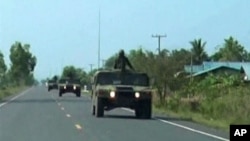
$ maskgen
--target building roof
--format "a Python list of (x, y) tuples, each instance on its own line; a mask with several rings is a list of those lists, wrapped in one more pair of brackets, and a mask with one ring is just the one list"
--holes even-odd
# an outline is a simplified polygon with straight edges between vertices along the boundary
[(200, 65), (192, 65), (194, 66), (189, 65), (185, 65), (184, 68), (185, 72), (190, 73), (196, 73), (200, 72), (205, 71), (216, 68), (220, 66), (226, 66), (230, 68), (238, 69), (240, 70), (242, 65), (246, 66), (250, 66), (250, 62), (211, 62), (205, 61)]
[(233, 67), (221, 65), (220, 67), (219, 65), (202, 71), (196, 73), (191, 76), (196, 76), (210, 72), (218, 69), (225, 68), (231, 69), (234, 70), (240, 71), (240, 69)]
[(245, 74), (245, 76), (246, 74), (249, 79), (250, 77), (250, 65), (243, 64), (241, 67), (241, 70), (243, 70)]
[(209, 68), (215, 67), (218, 66), (226, 66), (237, 69), (240, 69), (242, 65), (250, 65), (250, 62), (210, 62), (204, 61), (203, 64), (205, 70)]
[(204, 70), (204, 69), (203, 65), (192, 65), (194, 66), (189, 65), (185, 65), (184, 67), (184, 71), (188, 73), (196, 73), (200, 71)]

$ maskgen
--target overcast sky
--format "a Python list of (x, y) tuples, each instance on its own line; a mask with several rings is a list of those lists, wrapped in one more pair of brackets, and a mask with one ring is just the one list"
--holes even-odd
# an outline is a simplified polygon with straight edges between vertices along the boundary
[(127, 52), (132, 49), (136, 49), (141, 46), (148, 50), (156, 52), (157, 44), (157, 40), (151, 37), (152, 34), (166, 34), (167, 38), (162, 39), (161, 46), (170, 50), (184, 48), (190, 48), (189, 40), (190, 41), (196, 38), (201, 38), (207, 42), (206, 51), (210, 54), (214, 52), (217, 45), (223, 44), (225, 38), (232, 36), (236, 38), (249, 52), (250, 42), (250, 20), (249, 16), (250, 10), (250, 1), (248, 0), (150, 0), (104, 0), (106, 1), (86, 0), (0, 0), (0, 50), (4, 53), (6, 62), (9, 66), (9, 51), (10, 47), (15, 41), (19, 41), (30, 44), (32, 53), (37, 56), (38, 62), (35, 71), (35, 77), (39, 79), (61, 73), (63, 66), (68, 65), (72, 65), (83, 68), (88, 71), (90, 70), (89, 64), (96, 64), (93, 66), (97, 68), (98, 60), (97, 54), (98, 50), (98, 15), (99, 7), (101, 10), (101, 59), (106, 59), (110, 56), (118, 51), (122, 48)]

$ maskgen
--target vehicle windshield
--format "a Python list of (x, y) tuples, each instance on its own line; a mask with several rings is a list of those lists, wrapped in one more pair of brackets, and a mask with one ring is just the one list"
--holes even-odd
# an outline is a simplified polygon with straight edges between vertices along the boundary
[(56, 81), (54, 80), (49, 80), (48, 83), (56, 83)]
[(100, 85), (128, 85), (145, 86), (149, 86), (149, 82), (148, 77), (146, 74), (130, 73), (123, 74), (115, 73), (100, 73), (97, 78), (97, 79), (96, 83)]
[(59, 83), (63, 83), (76, 84), (80, 84), (80, 80), (78, 79), (63, 79), (59, 80)]

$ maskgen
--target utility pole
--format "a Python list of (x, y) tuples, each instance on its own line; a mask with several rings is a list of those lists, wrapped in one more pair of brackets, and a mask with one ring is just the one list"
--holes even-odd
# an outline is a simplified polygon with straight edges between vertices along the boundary
[(99, 9), (99, 25), (98, 38), (98, 70), (100, 67), (100, 7)]
[(92, 68), (94, 64), (89, 64), (90, 66), (90, 70), (92, 73)]
[(104, 68), (105, 63), (106, 59), (102, 59), (102, 67)]
[(152, 35), (153, 38), (158, 38), (158, 51), (160, 55), (161, 50), (160, 45), (161, 38), (163, 38), (167, 36), (165, 35)]

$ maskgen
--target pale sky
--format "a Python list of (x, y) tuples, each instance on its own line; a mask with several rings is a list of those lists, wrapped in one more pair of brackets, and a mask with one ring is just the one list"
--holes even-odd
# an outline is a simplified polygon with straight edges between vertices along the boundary
[(106, 59), (110, 56), (118, 51), (122, 48), (127, 52), (132, 49), (136, 49), (140, 46), (155, 52), (158, 45), (157, 39), (150, 36), (153, 34), (166, 34), (168, 38), (162, 38), (161, 47), (171, 50), (183, 48), (187, 49), (191, 47), (188, 42), (196, 38), (201, 38), (207, 42), (206, 50), (210, 55), (214, 52), (217, 45), (223, 44), (225, 38), (232, 36), (236, 38), (250, 52), (250, 20), (249, 16), (250, 10), (250, 0), (150, 0), (98, 0), (18, 0), (0, 0), (0, 50), (4, 53), (6, 62), (9, 66), (9, 51), (10, 47), (15, 41), (19, 41), (30, 44), (32, 53), (37, 57), (38, 63), (35, 69), (35, 77), (39, 79), (61, 73), (63, 66), (68, 65), (72, 65), (83, 68), (87, 71), (91, 70), (89, 64), (93, 64), (96, 68), (98, 64), (97, 49), (98, 51), (98, 12), (100, 7), (101, 15), (101, 59)]

